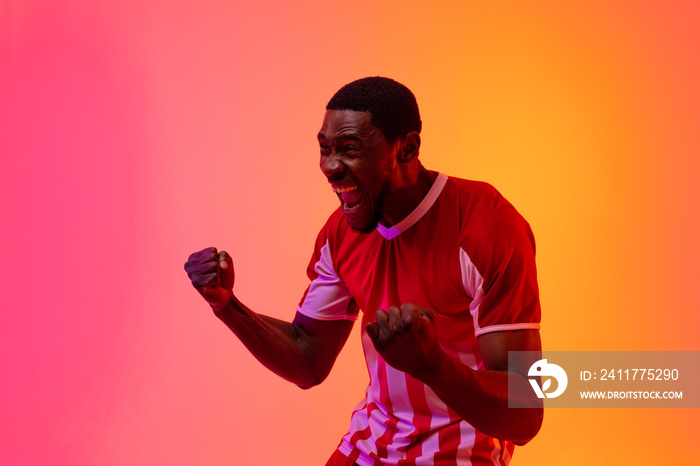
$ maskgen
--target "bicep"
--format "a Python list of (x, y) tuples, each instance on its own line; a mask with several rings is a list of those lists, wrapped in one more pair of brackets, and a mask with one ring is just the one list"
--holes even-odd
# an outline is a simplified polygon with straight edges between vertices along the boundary
[(500, 331), (492, 332), (483, 334), (478, 337), (478, 342), (482, 360), (484, 364), (484, 369), (499, 370), (508, 370), (508, 351), (530, 351), (535, 352), (533, 362), (540, 359), (541, 349), (541, 344), (539, 330), (533, 329), (522, 329), (524, 330)]
[(354, 321), (348, 320), (320, 320), (311, 318), (297, 311), (292, 324), (295, 328), (300, 338), (304, 341), (305, 351), (312, 369), (324, 378), (330, 371), (338, 355), (346, 342), (351, 331)]

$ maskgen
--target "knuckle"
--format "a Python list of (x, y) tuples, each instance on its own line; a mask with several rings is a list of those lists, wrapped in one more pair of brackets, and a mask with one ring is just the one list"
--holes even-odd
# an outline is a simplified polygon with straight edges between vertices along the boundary
[(404, 303), (401, 305), (401, 309), (403, 312), (407, 312), (412, 313), (416, 312), (417, 308), (414, 304), (410, 303)]

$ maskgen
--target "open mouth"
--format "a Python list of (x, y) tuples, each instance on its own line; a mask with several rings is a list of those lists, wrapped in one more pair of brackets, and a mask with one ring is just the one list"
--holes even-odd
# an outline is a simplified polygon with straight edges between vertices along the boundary
[(338, 196), (341, 202), (342, 210), (346, 213), (352, 213), (358, 210), (360, 204), (363, 196), (357, 186), (333, 186), (333, 190)]

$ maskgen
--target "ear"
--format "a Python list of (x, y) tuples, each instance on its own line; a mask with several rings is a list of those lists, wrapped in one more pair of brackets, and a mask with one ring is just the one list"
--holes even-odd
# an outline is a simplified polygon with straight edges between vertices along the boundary
[(405, 136), (401, 141), (401, 146), (398, 154), (397, 155), (397, 160), (401, 163), (406, 163), (410, 162), (415, 159), (418, 155), (421, 142), (420, 136), (418, 132), (412, 131)]

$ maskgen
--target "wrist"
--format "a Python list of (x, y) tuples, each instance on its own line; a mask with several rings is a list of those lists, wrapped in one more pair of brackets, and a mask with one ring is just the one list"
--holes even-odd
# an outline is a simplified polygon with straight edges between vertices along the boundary
[(233, 294), (231, 292), (229, 295), (213, 303), (210, 303), (210, 306), (215, 315), (220, 318), (224, 316), (229, 314), (232, 307), (232, 302), (234, 298)]
[(432, 364), (416, 378), (432, 388), (437, 388), (441, 386), (455, 384), (455, 377), (459, 378), (459, 374), (463, 374), (466, 372), (474, 372), (474, 370), (460, 361), (441, 351), (435, 358)]
[(449, 356), (441, 350), (431, 359), (431, 362), (421, 369), (414, 377), (418, 380), (429, 386), (435, 382), (445, 370), (449, 370)]

